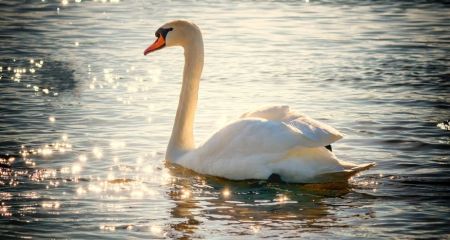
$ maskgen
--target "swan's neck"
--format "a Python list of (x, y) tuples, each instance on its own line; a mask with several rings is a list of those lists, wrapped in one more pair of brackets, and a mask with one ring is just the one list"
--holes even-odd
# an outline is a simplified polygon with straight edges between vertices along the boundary
[(193, 131), (194, 120), (198, 97), (199, 84), (203, 66), (204, 58), (203, 42), (200, 34), (200, 37), (194, 39), (184, 46), (185, 63), (184, 67), (182, 87), (180, 95), (178, 107), (172, 132), (166, 154), (166, 160), (170, 161), (174, 161), (186, 152), (195, 148), (195, 144), (194, 140)]

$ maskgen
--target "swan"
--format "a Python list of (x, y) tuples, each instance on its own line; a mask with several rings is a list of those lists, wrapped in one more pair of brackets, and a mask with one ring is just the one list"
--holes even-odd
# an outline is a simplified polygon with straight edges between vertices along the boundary
[(305, 183), (339, 182), (346, 181), (353, 175), (374, 165), (373, 163), (358, 165), (339, 160), (331, 150), (330, 144), (342, 138), (342, 134), (333, 127), (315, 120), (305, 115), (291, 111), (288, 106), (277, 106), (263, 107), (244, 114), (238, 119), (212, 134), (210, 138), (199, 147), (195, 147), (193, 132), (194, 117), (197, 105), (199, 85), (204, 62), (204, 51), (202, 35), (198, 26), (188, 21), (182, 20), (174, 20), (163, 25), (155, 32), (156, 40), (144, 52), (144, 56), (165, 47), (179, 46), (183, 47), (185, 60), (180, 97), (172, 132), (165, 155), (166, 161), (193, 170), (198, 173), (220, 177), (232, 180), (259, 179), (265, 180), (275, 176), (279, 180), (286, 182)]

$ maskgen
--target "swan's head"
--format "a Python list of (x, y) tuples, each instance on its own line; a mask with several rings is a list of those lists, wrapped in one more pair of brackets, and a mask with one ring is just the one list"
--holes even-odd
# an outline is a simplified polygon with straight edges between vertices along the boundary
[(155, 33), (155, 35), (157, 38), (153, 44), (152, 44), (144, 51), (144, 55), (166, 47), (176, 46), (180, 46), (184, 47), (192, 43), (202, 42), (200, 30), (196, 25), (188, 21), (182, 20), (176, 20), (167, 23), (161, 26)]

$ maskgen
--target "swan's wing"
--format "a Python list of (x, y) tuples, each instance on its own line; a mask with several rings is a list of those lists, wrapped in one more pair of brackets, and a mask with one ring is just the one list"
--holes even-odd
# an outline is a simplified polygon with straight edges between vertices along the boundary
[(281, 121), (288, 118), (290, 114), (290, 110), (289, 106), (284, 105), (282, 106), (264, 106), (257, 109), (253, 111), (250, 111), (241, 115), (241, 118), (261, 118), (269, 120), (276, 120)]
[(286, 121), (286, 125), (287, 124), (298, 129), (303, 135), (307, 137), (312, 141), (316, 142), (316, 145), (322, 146), (326, 146), (342, 138), (344, 136), (339, 131), (332, 127), (326, 124), (313, 119), (305, 115), (298, 114), (291, 120)]
[(224, 177), (232, 179), (243, 179), (248, 178), (263, 179), (268, 177), (272, 172), (270, 165), (272, 161), (281, 159), (288, 153), (290, 149), (299, 147), (308, 148), (318, 147), (316, 142), (312, 141), (301, 133), (298, 129), (288, 125), (280, 121), (272, 121), (259, 118), (248, 118), (241, 119), (226, 126), (214, 134), (202, 145), (194, 151), (193, 150), (174, 162), (200, 173)]
[(316, 142), (315, 146), (316, 145), (321, 146), (326, 146), (342, 138), (344, 136), (339, 131), (332, 127), (326, 124), (313, 119), (304, 114), (296, 113), (290, 110), (289, 106), (270, 106), (262, 107), (253, 111), (248, 112), (242, 115), (241, 118), (260, 118), (277, 121), (281, 121), (293, 127), (298, 129), (302, 134), (310, 140)]
[(203, 145), (218, 145), (218, 148), (235, 144), (237, 149), (241, 152), (247, 152), (251, 153), (264, 151), (273, 152), (278, 152), (301, 146), (306, 147), (323, 147), (314, 141), (311, 141), (309, 137), (305, 136), (299, 129), (283, 122), (279, 121), (266, 120), (261, 118), (244, 118), (229, 124), (211, 136), (207, 142)]
[[(273, 121), (260, 118), (244, 118), (230, 124), (213, 134), (202, 146), (185, 154), (174, 162), (175, 163), (200, 173), (237, 180), (248, 179), (266, 179), (273, 173), (279, 174), (283, 180), (290, 182), (313, 182), (322, 181), (321, 178), (325, 179), (325, 175), (317, 180), (316, 176), (329, 173), (333, 173), (337, 179), (340, 176), (349, 177), (353, 171), (346, 171), (358, 166), (350, 164), (343, 164), (334, 154), (323, 147), (321, 142), (313, 141), (297, 128), (280, 121)], [(349, 172), (346, 176), (338, 173), (343, 171)]]

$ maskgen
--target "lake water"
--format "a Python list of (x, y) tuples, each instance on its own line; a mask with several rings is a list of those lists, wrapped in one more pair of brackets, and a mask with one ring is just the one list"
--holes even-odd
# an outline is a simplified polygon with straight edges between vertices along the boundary
[[(449, 238), (450, 234), (450, 58), (450, 4), (424, 1), (174, 1), (11, 1), (0, 1), (0, 235), (4, 238), (70, 238), (91, 239), (177, 238), (232, 239), (287, 238)], [(182, 49), (165, 49), (143, 57), (143, 51), (154, 39), (154, 32), (162, 24), (173, 19), (188, 19), (198, 24), (203, 31), (205, 46), (205, 64), (195, 128), (196, 141), (200, 143), (215, 129), (246, 111), (264, 104), (284, 104), (338, 128), (346, 137), (333, 145), (334, 152), (342, 159), (356, 163), (376, 162), (377, 166), (353, 178), (345, 185), (267, 183), (263, 181), (230, 181), (204, 176), (165, 164), (164, 157), (177, 106), (183, 63)]]

